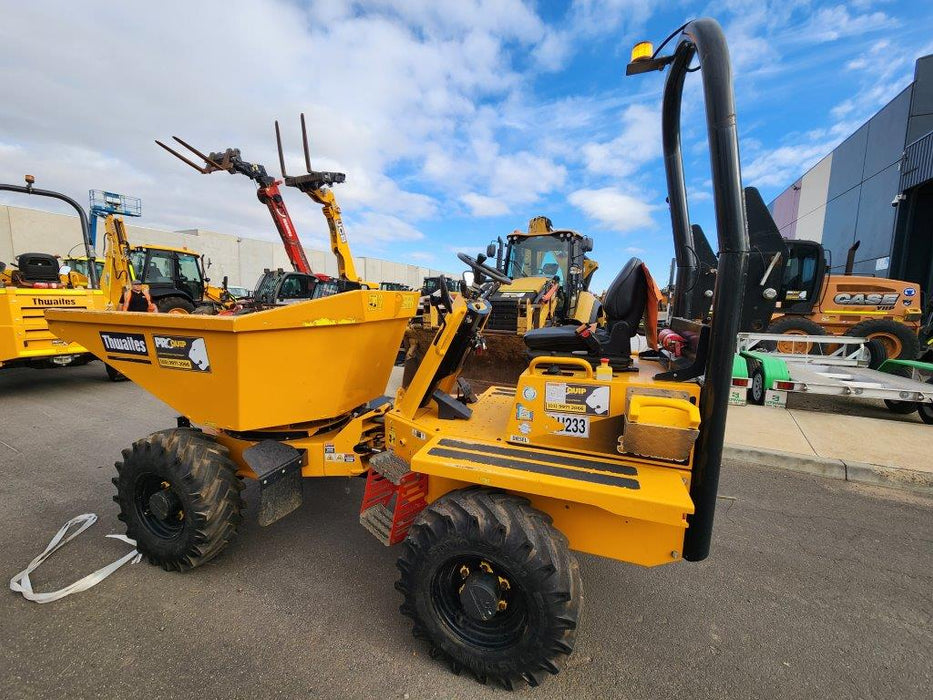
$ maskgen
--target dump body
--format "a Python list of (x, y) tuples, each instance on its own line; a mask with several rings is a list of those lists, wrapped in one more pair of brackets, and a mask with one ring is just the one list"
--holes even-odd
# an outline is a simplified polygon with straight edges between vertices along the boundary
[(85, 289), (49, 289), (25, 287), (0, 287), (0, 366), (29, 363), (53, 358), (58, 356), (84, 354), (88, 351), (81, 345), (58, 338), (50, 330), (44, 315), (46, 310), (56, 308), (79, 309), (102, 309), (106, 302), (100, 291)]
[(50, 327), (60, 337), (77, 342), (186, 417), (201, 424), (225, 430), (248, 431), (336, 418), (383, 394), (408, 320), (416, 313), (418, 293), (359, 290), (245, 315), (213, 316), (53, 310), (47, 314)]

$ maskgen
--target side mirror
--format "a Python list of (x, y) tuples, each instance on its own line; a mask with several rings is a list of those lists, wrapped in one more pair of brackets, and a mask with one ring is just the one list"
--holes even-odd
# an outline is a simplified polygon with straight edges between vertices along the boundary
[(497, 252), (497, 245), (495, 241), (488, 243), (486, 250), (486, 255), (489, 259), (495, 256)]
[(222, 286), (225, 291), (227, 290), (228, 286), (228, 277), (229, 276), (225, 275), (222, 280)]
[[(62, 265), (59, 270), (59, 274), (64, 276), (68, 276), (72, 272), (72, 268), (68, 265)], [(2, 271), (2, 268), (0, 268), (0, 271)]]
[(209, 269), (212, 265), (212, 261), (210, 257), (209, 256), (206, 260), (206, 267)]
[(583, 237), (582, 248), (584, 253), (590, 252), (593, 250), (594, 244), (593, 239), (589, 237)]

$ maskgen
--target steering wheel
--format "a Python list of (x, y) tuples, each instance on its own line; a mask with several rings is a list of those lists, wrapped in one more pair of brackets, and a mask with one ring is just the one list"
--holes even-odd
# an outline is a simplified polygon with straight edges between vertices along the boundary
[(505, 274), (494, 268), (489, 267), (470, 256), (462, 252), (457, 254), (458, 259), (472, 268), (475, 273), (486, 276), (498, 283), (506, 285), (511, 284), (513, 280)]
[(438, 279), (439, 285), (440, 299), (447, 313), (451, 312), (453, 309), (453, 302), (447, 284), (447, 278), (443, 275), (439, 275)]

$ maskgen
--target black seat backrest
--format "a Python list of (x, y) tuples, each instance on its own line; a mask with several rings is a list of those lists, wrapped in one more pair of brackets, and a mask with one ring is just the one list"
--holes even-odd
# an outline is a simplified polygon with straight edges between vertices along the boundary
[[(748, 227), (750, 246), (746, 285), (739, 331), (763, 332), (769, 324), (776, 305), (777, 297), (769, 299), (762, 295), (763, 289), (770, 288), (780, 291), (784, 267), (786, 263), (787, 248), (770, 212), (757, 189), (749, 187), (744, 190), (747, 223)], [(776, 254), (781, 254), (782, 258), (779, 263), (771, 267), (772, 260)], [(770, 267), (768, 277), (762, 284), (762, 279)]]
[(645, 311), (647, 300), (647, 283), (643, 267), (643, 262), (637, 258), (632, 258), (625, 265), (610, 285), (606, 293), (602, 304), (610, 327), (620, 321), (625, 321), (632, 329), (636, 328)]
[(18, 256), (17, 263), (22, 280), (30, 282), (59, 282), (59, 272), (60, 266), (59, 262), (53, 255), (42, 253), (25, 253)]

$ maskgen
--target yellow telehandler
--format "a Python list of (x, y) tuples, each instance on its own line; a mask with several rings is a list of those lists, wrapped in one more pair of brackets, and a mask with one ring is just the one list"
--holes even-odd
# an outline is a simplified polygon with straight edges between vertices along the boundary
[(393, 397), (382, 397), (399, 342), (417, 308), (418, 292), (361, 289), (239, 316), (179, 316), (125, 313), (48, 311), (53, 331), (116, 363), (132, 380), (179, 411), (178, 427), (145, 436), (123, 451), (114, 480), (121, 519), (147, 560), (168, 570), (189, 570), (217, 556), (234, 536), (243, 516), (243, 480), (258, 481), (260, 525), (275, 521), (301, 504), (301, 477), (366, 476), (360, 523), (386, 545), (401, 544), (397, 586), (415, 634), (455, 671), (468, 670), (481, 682), (536, 685), (561, 667), (575, 646), (584, 587), (573, 550), (648, 567), (707, 558), (710, 547), (736, 333), (774, 312), (760, 285), (764, 270), (749, 264), (749, 227), (777, 228), (755, 190), (742, 190), (729, 53), (718, 23), (704, 18), (688, 23), (672, 56), (660, 57), (640, 45), (628, 72), (641, 72), (671, 65), (664, 93), (663, 131), (675, 248), (690, 244), (680, 131), (680, 110), (684, 79), (695, 56), (702, 70), (720, 255), (711, 322), (683, 319), (675, 302), (669, 330), (681, 340), (651, 361), (633, 356), (631, 342), (650, 298), (644, 267), (634, 259), (616, 277), (604, 297), (606, 327), (584, 337), (572, 325), (530, 330), (523, 337), (536, 356), (515, 387), (492, 387), (476, 398), (459, 376), (467, 356), (479, 346), (494, 309), (490, 300), (513, 280), (502, 271), (461, 253), (459, 257), (474, 273), (474, 281), (457, 300), (444, 299), (449, 310), (410, 382)]

